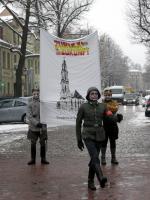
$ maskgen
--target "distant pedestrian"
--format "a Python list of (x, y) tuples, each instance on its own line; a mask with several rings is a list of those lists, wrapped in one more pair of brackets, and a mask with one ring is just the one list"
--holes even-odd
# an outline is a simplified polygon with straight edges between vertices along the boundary
[[(94, 184), (94, 181), (95, 173), (97, 177), (101, 187), (104, 188), (107, 181), (107, 179), (103, 174), (100, 164), (99, 155), (102, 141), (105, 139), (105, 134), (103, 126), (103, 119), (105, 115), (106, 109), (106, 105), (103, 103), (99, 103), (98, 100), (101, 96), (99, 91), (96, 87), (92, 87), (88, 89), (86, 97), (87, 101), (81, 105), (78, 111), (76, 121), (76, 133), (78, 148), (82, 151), (84, 147), (84, 143), (89, 153), (91, 159), (89, 163), (88, 185), (88, 188), (92, 190), (96, 190), (96, 188)], [(82, 121), (83, 123), (83, 128), (82, 125)]]
[(40, 147), (41, 163), (44, 164), (49, 164), (49, 163), (46, 159), (46, 149), (47, 135), (47, 131), (46, 124), (44, 124), (40, 123), (40, 105), (39, 94), (39, 90), (37, 89), (33, 89), (32, 92), (33, 97), (31, 101), (29, 102), (28, 106), (27, 117), (29, 125), (28, 138), (31, 142), (31, 159), (28, 163), (28, 165), (34, 165), (36, 162), (36, 145), (38, 138), (40, 143)]
[(101, 155), (101, 163), (102, 165), (106, 165), (106, 154), (108, 139), (110, 143), (111, 160), (111, 163), (116, 165), (120, 163), (118, 161), (116, 158), (116, 141), (118, 138), (119, 129), (118, 128), (117, 122), (121, 122), (123, 119), (123, 115), (121, 114), (117, 114), (118, 108), (119, 110), (119, 105), (116, 101), (112, 100), (112, 92), (110, 89), (106, 89), (104, 92), (104, 101), (102, 101), (106, 104), (108, 112), (107, 111), (107, 115), (112, 116), (113, 116), (114, 120), (110, 120), (107, 118), (104, 119), (104, 126), (106, 137), (104, 141), (102, 142)]

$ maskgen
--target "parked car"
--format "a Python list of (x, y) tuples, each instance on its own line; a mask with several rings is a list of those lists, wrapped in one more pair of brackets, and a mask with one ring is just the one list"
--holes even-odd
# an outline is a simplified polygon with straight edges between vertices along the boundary
[[(145, 111), (145, 115), (146, 117), (150, 117), (150, 103), (148, 104), (147, 105)], [(149, 102), (150, 102), (150, 101), (149, 100)]]
[(0, 103), (0, 123), (5, 122), (21, 122), (26, 123), (26, 116), (28, 100), (25, 100), (21, 98), (12, 98), (10, 99), (1, 100)]
[(19, 97), (19, 98), (28, 103), (31, 99), (32, 101), (32, 96), (28, 96), (26, 97)]
[(147, 103), (150, 98), (150, 95), (146, 95), (145, 97), (142, 97), (142, 106), (145, 107), (146, 107)]
[(137, 94), (133, 93), (127, 93), (124, 95), (123, 104), (124, 105), (129, 105), (130, 104), (135, 105), (139, 105), (139, 96)]

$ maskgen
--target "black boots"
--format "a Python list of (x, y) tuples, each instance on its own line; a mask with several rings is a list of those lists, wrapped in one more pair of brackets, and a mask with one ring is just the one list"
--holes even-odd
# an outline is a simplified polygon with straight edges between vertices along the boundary
[(88, 188), (92, 190), (96, 190), (96, 188), (94, 184), (94, 180), (95, 172), (97, 177), (97, 178), (100, 184), (101, 188), (104, 188), (106, 183), (107, 183), (107, 177), (103, 176), (103, 174), (101, 168), (99, 164), (95, 164), (94, 166), (94, 170), (92, 167), (89, 167), (88, 183)]
[(110, 149), (111, 151), (111, 163), (116, 165), (120, 164), (119, 163), (116, 158), (116, 148), (112, 148)]
[[(31, 159), (28, 163), (28, 165), (34, 165), (36, 162), (36, 144), (31, 144)], [(41, 164), (49, 164), (49, 163), (46, 159), (46, 150), (45, 146), (41, 146), (40, 152), (41, 158)]]
[(35, 158), (36, 160), (36, 144), (31, 144), (31, 160), (26, 164), (30, 165), (34, 165), (36, 163)]
[(88, 181), (88, 188), (92, 190), (96, 190), (96, 188), (94, 184), (94, 180), (95, 172), (92, 168), (93, 167), (89, 167)]
[(99, 164), (95, 164), (95, 172), (96, 174), (101, 187), (104, 188), (106, 183), (107, 183), (107, 177), (103, 176), (103, 174), (101, 168)]
[(106, 148), (101, 148), (101, 163), (102, 165), (106, 165)]
[(119, 163), (116, 158), (117, 157), (112, 157), (111, 162), (113, 164), (118, 165)]
[[(120, 164), (119, 163), (116, 158), (116, 148), (110, 148), (111, 154), (111, 163), (116, 165)], [(105, 158), (106, 152), (106, 148), (101, 148), (101, 163), (102, 165), (106, 165), (106, 156)]]
[(40, 152), (41, 158), (41, 164), (49, 164), (49, 163), (46, 159), (46, 150), (45, 146), (41, 146)]

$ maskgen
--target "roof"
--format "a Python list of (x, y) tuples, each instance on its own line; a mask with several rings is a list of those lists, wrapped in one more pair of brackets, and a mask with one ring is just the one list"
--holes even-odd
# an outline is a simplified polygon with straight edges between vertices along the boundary
[(124, 87), (125, 86), (113, 85), (115, 86), (111, 86), (104, 88), (104, 91), (110, 89), (123, 89)]
[(0, 12), (0, 18), (4, 21), (8, 21), (13, 20), (13, 17), (11, 13), (5, 8)]
[(84, 101), (84, 99), (79, 93), (77, 90), (75, 90), (72, 95), (72, 98), (83, 99)]
[(129, 72), (136, 72), (141, 73), (141, 70), (135, 69), (131, 69), (133, 70), (129, 70)]

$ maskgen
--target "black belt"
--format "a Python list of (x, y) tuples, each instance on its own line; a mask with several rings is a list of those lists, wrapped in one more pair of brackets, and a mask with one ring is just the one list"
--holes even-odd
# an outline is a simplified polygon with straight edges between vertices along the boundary
[(95, 124), (91, 125), (82, 125), (85, 127), (102, 127), (102, 125), (98, 124)]

